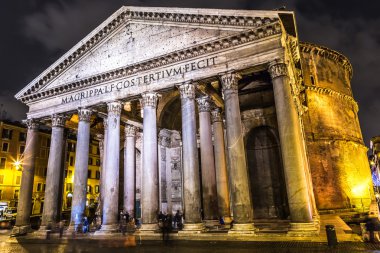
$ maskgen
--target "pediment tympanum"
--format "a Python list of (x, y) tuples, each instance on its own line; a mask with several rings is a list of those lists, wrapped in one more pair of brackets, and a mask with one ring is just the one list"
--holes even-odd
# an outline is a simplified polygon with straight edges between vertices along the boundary
[(103, 23), (17, 94), (16, 98), (29, 105), (31, 113), (35, 116), (42, 116), (65, 111), (82, 106), (89, 106), (95, 103), (135, 96), (147, 90), (159, 90), (187, 80), (196, 80), (229, 70), (265, 62), (265, 55), (269, 55), (282, 47), (280, 39), (283, 30), (277, 14), (273, 12), (242, 11), (168, 8), (122, 7)]

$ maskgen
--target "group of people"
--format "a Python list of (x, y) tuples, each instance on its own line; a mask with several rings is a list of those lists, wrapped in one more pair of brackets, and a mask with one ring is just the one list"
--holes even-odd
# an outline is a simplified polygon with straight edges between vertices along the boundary
[(136, 223), (134, 217), (133, 217), (127, 212), (120, 211), (120, 230), (123, 234), (123, 236), (126, 232), (127, 231), (134, 231), (136, 227), (137, 224)]
[(182, 217), (182, 215), (178, 209), (176, 213), (174, 216), (174, 217), (170, 214), (163, 213), (160, 211), (157, 218), (159, 223), (159, 225), (161, 228), (165, 228), (166, 227), (171, 230), (172, 228), (176, 229), (181, 230), (183, 226)]

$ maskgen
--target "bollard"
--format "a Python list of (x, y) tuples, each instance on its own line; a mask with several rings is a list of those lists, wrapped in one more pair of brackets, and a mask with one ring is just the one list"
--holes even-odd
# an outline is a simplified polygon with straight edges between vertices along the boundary
[(329, 247), (336, 246), (338, 243), (336, 234), (335, 227), (334, 225), (326, 225), (325, 228), (326, 228), (326, 232), (328, 245)]

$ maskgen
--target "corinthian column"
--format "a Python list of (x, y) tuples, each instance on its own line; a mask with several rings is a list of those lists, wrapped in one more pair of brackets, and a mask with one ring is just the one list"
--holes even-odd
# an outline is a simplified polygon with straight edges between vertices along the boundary
[(27, 133), (26, 145), (25, 147), (22, 164), (22, 174), (21, 183), (17, 208), (17, 212), (16, 221), (15, 225), (12, 231), (12, 235), (20, 235), (28, 233), (31, 229), (30, 224), (30, 218), (32, 206), (32, 198), (34, 177), (35, 165), (35, 159), (37, 150), (38, 134), (38, 130), (39, 124), (33, 119), (27, 119), (26, 122), (28, 128)]
[(216, 177), (216, 181), (218, 201), (218, 215), (224, 218), (225, 224), (230, 224), (231, 222), (230, 208), (229, 193), (228, 183), (227, 166), (225, 150), (224, 132), (222, 116), (219, 107), (211, 111), (211, 118), (213, 127), (214, 139), (214, 153), (215, 161)]
[(158, 229), (157, 217), (157, 213), (159, 209), (158, 180), (158, 168), (157, 157), (158, 153), (156, 111), (158, 97), (157, 93), (151, 92), (142, 94), (141, 104), (143, 108), (143, 148), (144, 146), (143, 156), (142, 177), (143, 183), (141, 199), (142, 209), (142, 225), (141, 230), (148, 231), (153, 231)]
[(183, 230), (185, 232), (199, 232), (203, 230), (204, 226), (201, 220), (200, 209), (201, 211), (201, 201), (200, 184), (199, 165), (197, 144), (196, 129), (195, 102), (195, 83), (184, 83), (178, 87), (180, 92), (181, 98), (182, 128), (183, 156), (183, 174), (184, 172), (183, 180), (184, 180), (183, 184), (184, 193), (183, 191), (184, 201), (184, 212), (185, 222)]
[(215, 225), (215, 220), (218, 225), (218, 207), (217, 196), (216, 179), (214, 159), (213, 146), (212, 139), (211, 116), (210, 117), (211, 103), (210, 98), (206, 96), (197, 99), (198, 104), (199, 116), (200, 147), (201, 159), (202, 186), (203, 202), (203, 206), (204, 220), (207, 225)]
[(134, 217), (135, 211), (134, 212), (135, 202), (135, 182), (136, 156), (135, 152), (136, 132), (136, 127), (131, 125), (125, 125), (125, 132), (124, 155), (124, 208), (123, 208), (125, 212), (128, 212), (131, 217)]
[(99, 143), (100, 147), (101, 168), (100, 187), (100, 211), (102, 219), (103, 219), (103, 211), (104, 197), (106, 174), (106, 169), (105, 165), (106, 155), (107, 139), (108, 125), (107, 118), (103, 118), (104, 136), (103, 140)]
[(102, 225), (101, 228), (100, 233), (110, 233), (118, 231), (118, 211), (119, 183), (119, 166), (120, 144), (120, 119), (122, 103), (118, 101), (107, 103), (108, 115), (107, 120), (108, 124), (107, 131), (107, 136), (104, 166), (106, 170), (104, 181), (103, 213)]
[(78, 115), (79, 119), (77, 135), (77, 144), (75, 161), (74, 182), (73, 200), (72, 205), (71, 214), (71, 218), (69, 230), (77, 230), (78, 225), (82, 224), (82, 221), (85, 209), (86, 201), (87, 188), (88, 170), (89, 146), (90, 132), (90, 124), (91, 110), (84, 108), (78, 108)]
[(220, 79), (222, 84), (224, 97), (227, 137), (227, 143), (229, 163), (230, 167), (229, 174), (233, 207), (234, 225), (230, 233), (253, 233), (253, 213), (250, 192), (246, 158), (246, 154), (243, 137), (238, 94), (238, 81), (241, 77), (236, 73), (230, 72), (220, 76)]
[(302, 142), (300, 140), (300, 136), (302, 136), (301, 127), (292, 93), (286, 64), (282, 62), (274, 62), (269, 65), (268, 70), (272, 78), (277, 119), (278, 123), (279, 133), (284, 170), (291, 221), (291, 232), (300, 232), (303, 234), (308, 231), (312, 233), (316, 231), (313, 223), (312, 214), (312, 208), (306, 175), (306, 171), (304, 167), (306, 154), (303, 154)]
[(64, 132), (64, 128), (66, 120), (66, 116), (62, 115), (54, 114), (52, 117), (52, 128), (50, 149), (48, 162), (46, 182), (46, 186), (44, 198), (44, 204), (41, 227), (40, 228), (41, 231), (45, 231), (48, 224), (54, 225), (58, 220), (59, 209), (59, 204), (57, 199), (57, 195), (59, 195), (59, 190), (60, 182), (62, 175), (61, 164), (62, 166), (64, 139), (63, 140)]

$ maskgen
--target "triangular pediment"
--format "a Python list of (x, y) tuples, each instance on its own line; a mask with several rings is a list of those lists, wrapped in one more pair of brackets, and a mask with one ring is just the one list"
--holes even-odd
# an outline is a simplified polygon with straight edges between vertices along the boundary
[(210, 42), (242, 32), (278, 22), (278, 13), (273, 11), (260, 11), (201, 9), (163, 8), (131, 7), (124, 6), (117, 11), (99, 26), (17, 94), (16, 98), (22, 100), (35, 94), (48, 95), (62, 90), (64, 85), (70, 87), (80, 80), (96, 81), (96, 75), (136, 64), (174, 52)]

